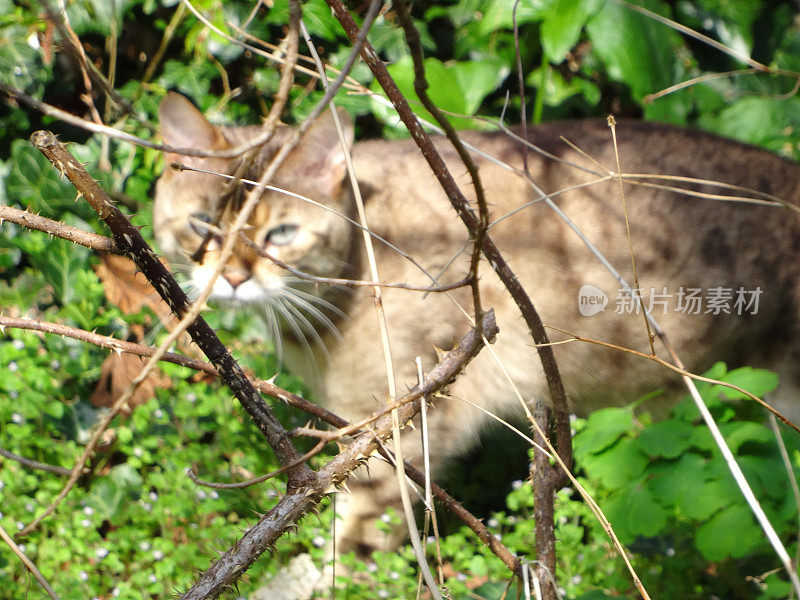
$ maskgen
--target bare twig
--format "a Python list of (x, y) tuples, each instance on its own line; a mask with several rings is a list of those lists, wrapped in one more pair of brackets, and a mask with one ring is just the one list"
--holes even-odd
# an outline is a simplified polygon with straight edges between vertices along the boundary
[(64, 476), (70, 476), (71, 470), (59, 466), (43, 463), (30, 459), (21, 456), (4, 449), (0, 447), (0, 456), (4, 457), (7, 459), (17, 462), (27, 468), (46, 471), (49, 472)]
[(0, 537), (19, 558), (49, 596), (54, 600), (59, 600), (59, 596), (55, 592), (33, 562), (29, 559), (3, 528), (0, 525)]

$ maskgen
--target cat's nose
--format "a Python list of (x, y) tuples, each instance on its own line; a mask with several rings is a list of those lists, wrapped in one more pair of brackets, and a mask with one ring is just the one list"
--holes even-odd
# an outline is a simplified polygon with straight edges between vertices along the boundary
[(250, 274), (245, 271), (241, 270), (234, 270), (224, 273), (223, 272), (223, 277), (231, 286), (235, 291), (239, 286), (250, 278)]

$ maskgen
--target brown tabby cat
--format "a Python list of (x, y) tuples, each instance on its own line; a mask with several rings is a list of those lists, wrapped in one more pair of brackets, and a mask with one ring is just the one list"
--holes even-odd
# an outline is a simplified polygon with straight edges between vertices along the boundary
[[(768, 367), (780, 373), (782, 385), (771, 401), (791, 417), (800, 414), (797, 407), (800, 239), (795, 213), (782, 207), (674, 193), (664, 188), (673, 184), (705, 194), (737, 195), (739, 190), (712, 185), (651, 179), (650, 187), (625, 183), (625, 195), (643, 297), (690, 369), (701, 371), (717, 360)], [(316, 400), (347, 419), (357, 419), (380, 408), (387, 395), (386, 372), (371, 288), (312, 283), (285, 271), (242, 242), (214, 287), (214, 298), (229, 307), (261, 311), (281, 339), (287, 366), (311, 385)], [(591, 338), (649, 352), (643, 320), (619, 284), (545, 202), (536, 202), (493, 227), (490, 232), (548, 324)], [(353, 217), (354, 201), (346, 179), (343, 152), (329, 113), (319, 119), (280, 170), (273, 184), (319, 202), (331, 211), (282, 193), (267, 192), (252, 216), (247, 236), (264, 250), (294, 268), (314, 276), (368, 279), (362, 234), (340, 215)], [(381, 281), (428, 286), (432, 281), (397, 250), (407, 253), (443, 283), (460, 279), (468, 269), (467, 234), (413, 142), (363, 141), (353, 145), (352, 155), (371, 230), (390, 244), (375, 240)], [(534, 180), (549, 193), (566, 190), (555, 201), (628, 281), (633, 278), (619, 183), (611, 180), (580, 186), (618, 169), (609, 129), (605, 122), (582, 121), (546, 124), (529, 129), (530, 142), (579, 168), (529, 152), (529, 169)], [(652, 123), (624, 122), (618, 126), (620, 164), (625, 173), (658, 174), (725, 182), (800, 205), (800, 166), (756, 148), (696, 131)], [(202, 225), (213, 217), (226, 181), (218, 176), (166, 169), (158, 183), (153, 224), (162, 250), (198, 289), (204, 288), (217, 261), (221, 239), (215, 236), (198, 262), (190, 260), (207, 232)], [(416, 383), (415, 357), (421, 356), (426, 369), (436, 361), (436, 348), (449, 348), (468, 330), (468, 322), (454, 302), (471, 309), (468, 288), (444, 294), (384, 288), (383, 296), (396, 378), (403, 385)], [(557, 358), (575, 412), (583, 415), (599, 407), (624, 404), (649, 391), (679, 384), (677, 376), (647, 360), (587, 343), (556, 345)], [(514, 393), (490, 352), (484, 350), (437, 403), (430, 417), (431, 460), (435, 471), (474, 440), (487, 417), (470, 402), (502, 416), (521, 410)], [(392, 548), (402, 537), (401, 528), (386, 536), (373, 525), (389, 506), (400, 510), (395, 475), (389, 467), (374, 459), (367, 474), (349, 484), (351, 492), (338, 542), (339, 552)], [(547, 396), (540, 362), (519, 312), (487, 265), (481, 272), (484, 305), (495, 309), (501, 332), (493, 348), (526, 401)], [(168, 145), (216, 150), (233, 147), (257, 133), (260, 128), (212, 126), (184, 97), (169, 93), (160, 106), (161, 134)], [(526, 180), (477, 156), (493, 219), (536, 199)], [(465, 140), (505, 162), (521, 169), (521, 145), (502, 133), (464, 133)], [(237, 161), (170, 156), (174, 160), (221, 173), (234, 173)], [(436, 143), (467, 195), (473, 192), (464, 169), (446, 140)], [(265, 148), (247, 177), (256, 180), (286, 132)], [(405, 453), (419, 463), (418, 432), (404, 438)], [(586, 154), (574, 150), (558, 138), (563, 135)], [(220, 227), (225, 230), (234, 209), (228, 209)], [(354, 130), (348, 121), (345, 134), (351, 142)]]

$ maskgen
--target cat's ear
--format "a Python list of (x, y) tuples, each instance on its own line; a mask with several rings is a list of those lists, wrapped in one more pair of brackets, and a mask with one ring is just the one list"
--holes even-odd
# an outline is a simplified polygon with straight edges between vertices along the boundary
[(330, 110), (325, 111), (306, 133), (292, 155), (291, 163), (293, 174), (312, 179), (323, 195), (335, 198), (338, 194), (346, 174), (345, 152), (349, 152), (353, 145), (354, 127), (351, 119), (345, 110), (336, 108), (347, 150), (343, 149), (333, 116)]
[[(161, 135), (165, 144), (175, 147), (190, 148), (206, 150), (215, 150), (228, 149), (229, 145), (218, 128), (207, 121), (205, 117), (186, 97), (170, 91), (162, 100), (159, 107), (159, 116)], [(180, 157), (169, 153), (167, 160), (180, 160), (185, 163), (189, 157)]]

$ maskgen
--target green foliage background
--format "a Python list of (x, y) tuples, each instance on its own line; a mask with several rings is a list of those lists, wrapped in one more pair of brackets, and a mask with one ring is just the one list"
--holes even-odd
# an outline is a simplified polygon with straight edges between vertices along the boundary
[[(213, 492), (193, 485), (183, 472), (194, 464), (205, 479), (227, 480), (239, 472), (264, 473), (276, 467), (255, 430), (225, 390), (192, 381), (188, 370), (166, 365), (173, 386), (114, 426), (115, 439), (94, 458), (93, 468), (39, 533), (25, 541), (25, 550), (64, 598), (163, 598), (183, 588), (260, 513), (268, 509), (282, 490), (279, 481), (245, 490)], [(648, 102), (648, 96), (691, 79), (744, 68), (739, 61), (618, 2), (598, 0), (520, 0), (517, 18), (527, 114), (533, 121), (616, 114), (701, 127), (797, 158), (800, 148), (800, 106), (791, 77), (765, 73), (715, 77)], [(759, 576), (778, 566), (691, 409), (681, 404), (671, 418), (653, 425), (625, 410), (606, 410), (576, 424), (576, 450), (586, 485), (604, 506), (621, 538), (636, 552), (634, 562), (654, 598), (780, 598), (788, 593), (780, 572), (753, 583), (742, 575)], [(213, 34), (187, 11), (177, 20), (175, 0), (75, 0), (66, 3), (68, 17), (90, 60), (106, 75), (113, 67), (115, 88), (135, 109), (123, 120), (95, 90), (94, 102), (106, 121), (142, 137), (153, 137), (157, 103), (168, 90), (181, 91), (218, 122), (256, 122), (267, 110), (279, 76), (271, 63)], [(0, 339), (0, 447), (36, 460), (71, 467), (98, 414), (88, 401), (107, 351), (67, 339), (8, 329)], [(149, 235), (150, 188), (163, 163), (159, 153), (99, 138), (15, 102), (0, 103), (0, 201), (103, 234), (90, 209), (25, 140), (35, 128), (54, 129)], [(518, 122), (523, 108), (517, 83), (511, 0), (415, 2), (413, 14), (427, 53), (426, 66), (435, 103), (452, 113)], [(94, 268), (98, 259), (87, 249), (6, 223), (0, 229), (0, 312), (58, 322), (125, 339), (147, 315), (126, 316), (107, 302)], [(793, 1), (721, 0), (641, 0), (635, 4), (676, 21), (777, 70), (800, 71), (800, 35)], [(86, 115), (83, 81), (73, 62), (62, 52), (38, 2), (0, 0), (0, 81), (74, 114)], [(632, 583), (589, 510), (568, 490), (558, 495), (559, 582), (569, 597), (635, 596)], [(720, 389), (704, 389), (778, 531), (795, 550), (796, 511), (772, 436), (761, 424), (734, 421), (737, 409), (717, 401)], [(509, 577), (498, 560), (462, 530), (442, 540), (442, 553), (455, 572), (446, 582), (453, 597), (501, 598)], [(0, 465), (0, 524), (11, 533), (42, 511), (59, 490), (63, 480), (4, 459)], [(409, 551), (376, 557), (377, 568), (353, 564), (363, 577), (348, 586), (347, 598), (413, 597), (417, 586)], [(302, 550), (321, 562), (332, 516), (330, 510), (311, 518), (245, 575), (237, 592), (245, 596), (266, 576)], [(208, 317), (245, 364), (262, 378), (277, 370), (258, 324), (241, 315), (212, 313)], [(530, 557), (533, 551), (531, 487), (522, 484), (509, 495), (506, 511), (488, 517), (488, 523), (516, 552)], [(413, 98), (411, 60), (392, 11), (376, 20), (370, 39), (409, 98)], [(341, 65), (350, 48), (323, 0), (304, 2), (304, 20), (328, 63)], [(336, 100), (354, 115), (360, 136), (403, 136), (385, 105), (370, 96), (341, 93)], [(41, 598), (41, 592), (6, 547), (0, 545), (0, 598)], [(253, 2), (200, 0), (193, 5), (231, 36), (252, 11)], [(287, 0), (275, 0), (259, 10), (247, 30), (263, 40), (278, 44), (287, 18)], [(299, 75), (285, 119), (301, 119), (322, 94)], [(731, 378), (760, 394), (775, 384), (772, 375), (749, 370), (731, 372), (717, 365), (711, 376)], [(148, 82), (142, 79), (162, 40), (167, 40), (164, 56)], [(378, 90), (367, 68), (358, 64), (352, 75), (368, 89)], [(306, 417), (275, 406), (285, 425), (301, 424)], [(282, 374), (277, 383), (301, 391), (300, 383)], [(456, 119), (458, 126), (489, 127), (489, 122)], [(788, 439), (795, 464), (797, 439)], [(162, 334), (153, 330), (148, 341), (156, 343)]]

